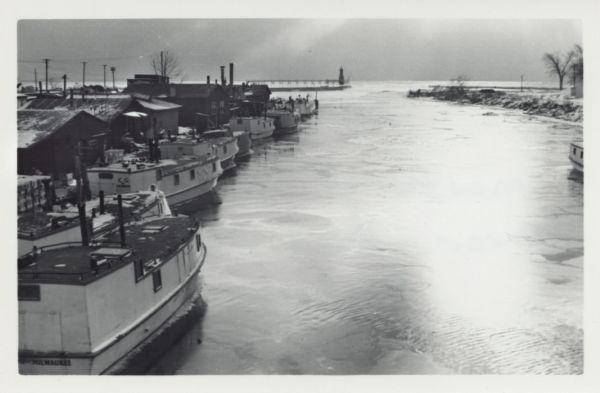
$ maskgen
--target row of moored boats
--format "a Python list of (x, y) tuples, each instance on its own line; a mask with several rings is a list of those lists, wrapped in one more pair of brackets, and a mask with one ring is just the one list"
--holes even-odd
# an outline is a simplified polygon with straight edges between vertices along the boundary
[(200, 133), (180, 126), (178, 134), (152, 141), (137, 151), (107, 149), (95, 165), (80, 170), (75, 176), (76, 203), (57, 204), (51, 178), (46, 176), (18, 176), (18, 242), (19, 370), (26, 374), (93, 374), (122, 372), (140, 351), (175, 326), (177, 319), (185, 315), (198, 293), (197, 274), (205, 261), (207, 250), (200, 232), (200, 224), (195, 218), (171, 213), (171, 208), (191, 202), (210, 194), (220, 177), (235, 168), (237, 161), (252, 155), (252, 145), (272, 137), (296, 132), (301, 119), (316, 113), (318, 102), (304, 98), (273, 103), (270, 109), (260, 116), (231, 118), (228, 126)]

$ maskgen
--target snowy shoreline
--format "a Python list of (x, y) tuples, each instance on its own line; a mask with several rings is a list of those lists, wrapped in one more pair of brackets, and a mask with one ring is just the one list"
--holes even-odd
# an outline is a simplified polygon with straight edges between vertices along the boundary
[(526, 114), (543, 116), (580, 123), (583, 121), (583, 100), (571, 98), (564, 92), (551, 92), (540, 90), (534, 90), (524, 93), (493, 89), (476, 89), (459, 86), (439, 86), (432, 89), (426, 89), (410, 90), (408, 94), (409, 98), (425, 97), (445, 101), (457, 102), (463, 104), (471, 104), (502, 107), (508, 109), (520, 109)]

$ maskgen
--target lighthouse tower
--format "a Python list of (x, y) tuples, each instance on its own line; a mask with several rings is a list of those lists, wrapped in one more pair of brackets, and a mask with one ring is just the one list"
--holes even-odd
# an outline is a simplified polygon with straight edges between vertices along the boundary
[(339, 76), (338, 81), (340, 85), (344, 85), (345, 81), (343, 70), (343, 67), (340, 67), (339, 74)]

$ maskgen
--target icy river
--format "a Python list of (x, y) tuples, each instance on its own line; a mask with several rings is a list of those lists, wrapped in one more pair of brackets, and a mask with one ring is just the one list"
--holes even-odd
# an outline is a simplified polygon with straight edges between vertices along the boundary
[(355, 83), (351, 90), (319, 93), (320, 113), (302, 124), (299, 134), (255, 146), (251, 160), (240, 164), (235, 175), (220, 181), (218, 192), (223, 204), (195, 214), (203, 221), (203, 234), (209, 253), (201, 275), (203, 298), (207, 305), (205, 315), (178, 344), (168, 351), (149, 373), (186, 374), (582, 374), (583, 370), (583, 181), (572, 174), (568, 158), (569, 142), (582, 137), (582, 125), (526, 115), (518, 111), (405, 98), (409, 88), (426, 87), (427, 83)]

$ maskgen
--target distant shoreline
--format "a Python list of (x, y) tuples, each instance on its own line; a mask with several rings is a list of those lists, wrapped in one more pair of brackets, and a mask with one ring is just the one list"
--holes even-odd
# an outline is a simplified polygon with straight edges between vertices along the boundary
[(578, 122), (583, 122), (583, 99), (577, 99), (567, 96), (565, 90), (561, 91), (556, 89), (531, 87), (521, 89), (514, 87), (461, 86), (457, 85), (437, 85), (427, 89), (409, 90), (408, 98), (417, 98), (424, 97), (444, 101), (449, 101), (464, 104), (472, 104), (501, 107), (507, 109), (521, 109), (525, 114), (543, 116), (563, 120)]

